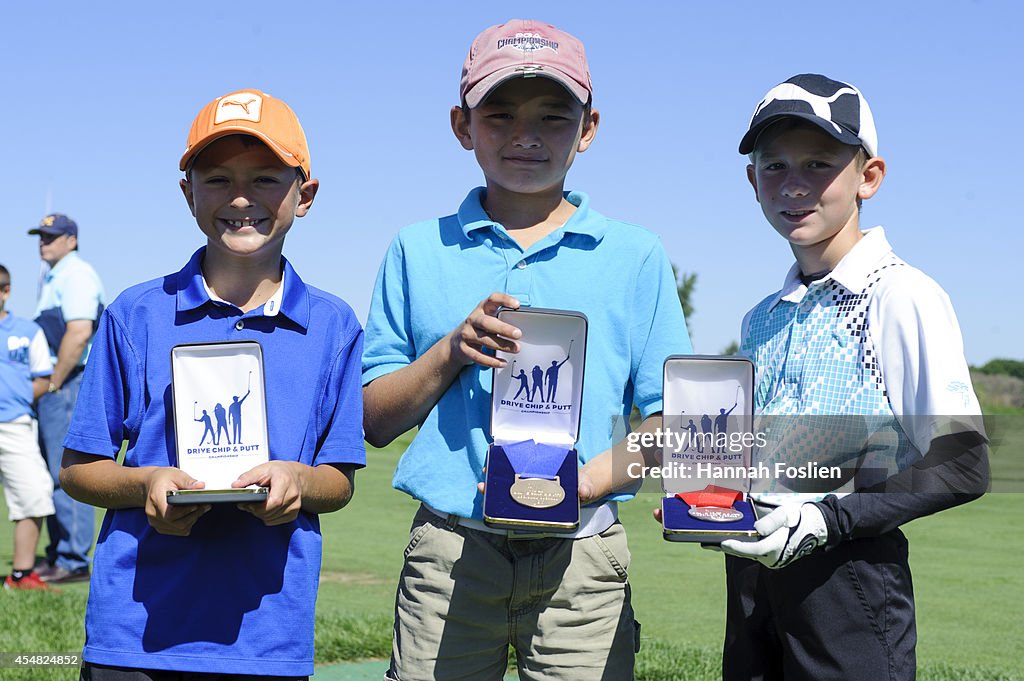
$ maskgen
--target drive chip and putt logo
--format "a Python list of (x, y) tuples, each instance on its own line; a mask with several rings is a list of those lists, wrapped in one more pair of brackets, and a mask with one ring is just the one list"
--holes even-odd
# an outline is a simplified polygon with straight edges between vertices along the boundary
[(559, 43), (548, 39), (537, 33), (525, 32), (520, 33), (516, 33), (514, 37), (500, 38), (497, 43), (497, 49), (501, 49), (507, 47), (512, 47), (518, 49), (523, 52), (532, 52), (547, 48), (557, 53), (558, 51)]

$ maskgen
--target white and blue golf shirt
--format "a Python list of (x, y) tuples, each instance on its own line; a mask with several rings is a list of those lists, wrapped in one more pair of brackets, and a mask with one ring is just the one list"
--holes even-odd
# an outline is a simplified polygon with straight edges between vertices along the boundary
[[(743, 319), (741, 353), (753, 359), (756, 368), (755, 413), (766, 416), (814, 416), (802, 424), (828, 424), (826, 416), (860, 417), (873, 433), (855, 433), (857, 437), (869, 437), (874, 444), (860, 465), (893, 474), (906, 469), (927, 451), (933, 438), (957, 430), (960, 423), (973, 430), (980, 411), (964, 356), (961, 333), (949, 297), (936, 282), (895, 255), (881, 226), (868, 230), (831, 273), (807, 286), (802, 283), (798, 265), (791, 267), (781, 290), (759, 302)], [(814, 436), (824, 438), (834, 445), (837, 432), (810, 434), (797, 443), (815, 454)], [(769, 504), (795, 499), (790, 495), (763, 494), (760, 499)], [(808, 495), (807, 499), (820, 499), (822, 495)]]

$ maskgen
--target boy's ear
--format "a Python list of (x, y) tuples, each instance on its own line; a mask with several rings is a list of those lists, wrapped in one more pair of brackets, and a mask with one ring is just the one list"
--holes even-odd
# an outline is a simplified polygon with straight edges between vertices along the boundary
[(465, 150), (473, 150), (473, 144), (470, 132), (469, 120), (465, 112), (461, 106), (453, 106), (450, 112), (451, 124), (452, 130), (462, 146)]
[(755, 194), (755, 199), (759, 201), (755, 170), (753, 164), (748, 164), (746, 167), (747, 178), (753, 189)]
[(184, 178), (179, 181), (179, 185), (183, 193), (192, 215), (195, 216), (194, 200), (192, 191), (192, 187), (188, 179)]
[(886, 173), (886, 165), (884, 160), (880, 157), (874, 157), (867, 160), (861, 170), (861, 183), (858, 189), (857, 197), (862, 200), (869, 199), (878, 191)]
[(578, 153), (584, 152), (591, 144), (595, 138), (600, 119), (600, 114), (597, 109), (591, 108), (589, 118), (590, 119), (582, 121), (583, 128), (579, 144), (577, 149)]
[(301, 184), (299, 189), (300, 193), (299, 200), (295, 212), (296, 217), (302, 217), (306, 215), (312, 204), (319, 187), (319, 182), (315, 177)]

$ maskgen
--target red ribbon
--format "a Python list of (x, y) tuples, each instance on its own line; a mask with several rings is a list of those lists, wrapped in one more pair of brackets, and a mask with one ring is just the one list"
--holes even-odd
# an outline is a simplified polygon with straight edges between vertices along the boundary
[(693, 492), (685, 492), (674, 495), (692, 507), (708, 507), (731, 508), (735, 502), (742, 499), (743, 493), (733, 489), (720, 487), (715, 485), (708, 485), (704, 490)]

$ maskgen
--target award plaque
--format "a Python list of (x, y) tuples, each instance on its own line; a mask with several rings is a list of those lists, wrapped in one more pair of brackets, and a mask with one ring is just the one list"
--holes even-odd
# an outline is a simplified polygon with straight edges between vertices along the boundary
[(751, 361), (741, 356), (669, 356), (664, 367), (663, 466), (673, 474), (662, 476), (664, 496), (662, 500), (663, 537), (669, 541), (720, 543), (723, 539), (756, 540), (760, 538), (753, 525), (757, 518), (755, 508), (747, 497), (752, 446), (754, 369)]
[(173, 413), (177, 466), (194, 478), (205, 483), (205, 488), (198, 490), (177, 490), (168, 493), (168, 503), (177, 505), (258, 502), (266, 499), (267, 488), (232, 488), (231, 484), (244, 472), (269, 460), (266, 401), (262, 351), (257, 341), (177, 345), (171, 351)]
[(579, 527), (578, 460), (575, 444), (579, 433), (586, 348), (587, 320), (583, 313), (535, 308), (499, 309), (498, 318), (522, 330), (519, 353), (498, 352), (497, 356), (507, 361), (506, 366), (492, 371), (491, 443), (488, 453), (483, 510), (484, 522), (490, 526), (514, 530), (549, 532), (572, 532)]

